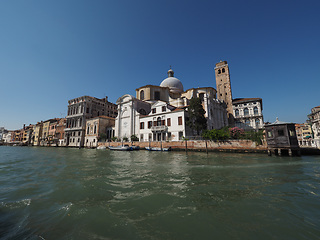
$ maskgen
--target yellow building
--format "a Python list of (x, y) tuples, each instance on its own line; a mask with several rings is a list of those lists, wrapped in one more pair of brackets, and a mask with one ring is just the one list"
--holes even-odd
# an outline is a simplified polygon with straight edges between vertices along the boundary
[(35, 146), (39, 146), (40, 144), (40, 140), (42, 136), (42, 132), (43, 124), (42, 122), (38, 122), (35, 126), (34, 124), (33, 131), (33, 145)]

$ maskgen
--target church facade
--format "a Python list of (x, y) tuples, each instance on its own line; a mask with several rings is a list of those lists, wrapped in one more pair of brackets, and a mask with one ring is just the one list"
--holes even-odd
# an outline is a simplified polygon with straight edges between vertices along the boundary
[(169, 68), (168, 77), (161, 82), (160, 86), (150, 85), (146, 85), (136, 89), (136, 98), (127, 94), (119, 98), (116, 103), (118, 106), (118, 115), (115, 124), (115, 136), (119, 139), (127, 138), (129, 139), (133, 136), (138, 137), (140, 141), (177, 141), (183, 139), (183, 137), (190, 137), (194, 135), (192, 130), (187, 127), (186, 122), (188, 115), (187, 110), (190, 99), (194, 97), (200, 98), (204, 109), (208, 129), (219, 129), (228, 125), (227, 110), (226, 103), (222, 100), (216, 98), (217, 91), (213, 87), (194, 88), (184, 91), (182, 83), (179, 79), (175, 78), (173, 70)]

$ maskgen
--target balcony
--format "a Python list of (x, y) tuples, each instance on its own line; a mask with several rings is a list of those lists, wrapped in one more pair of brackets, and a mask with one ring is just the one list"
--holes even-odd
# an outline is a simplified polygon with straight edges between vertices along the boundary
[(151, 131), (166, 131), (168, 127), (166, 126), (152, 126), (151, 129)]

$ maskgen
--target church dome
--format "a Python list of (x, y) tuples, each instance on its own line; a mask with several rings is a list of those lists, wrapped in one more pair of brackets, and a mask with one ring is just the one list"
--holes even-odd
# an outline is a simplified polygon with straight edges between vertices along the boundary
[(183, 92), (183, 86), (180, 80), (174, 77), (174, 73), (172, 69), (170, 68), (168, 72), (168, 78), (165, 79), (161, 82), (160, 86), (163, 87), (169, 87), (170, 91), (171, 92), (175, 93), (179, 93)]

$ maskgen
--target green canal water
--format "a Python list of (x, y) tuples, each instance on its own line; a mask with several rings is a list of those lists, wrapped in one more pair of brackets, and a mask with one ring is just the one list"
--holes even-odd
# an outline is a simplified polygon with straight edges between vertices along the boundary
[(108, 150), (34, 147), (11, 147), (1, 146), (0, 151), (0, 239), (225, 239), (320, 239), (320, 156), (284, 157), (269, 157), (262, 154), (248, 154), (177, 152), (149, 152), (145, 151), (125, 152), (116, 152)]

